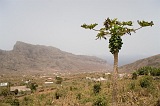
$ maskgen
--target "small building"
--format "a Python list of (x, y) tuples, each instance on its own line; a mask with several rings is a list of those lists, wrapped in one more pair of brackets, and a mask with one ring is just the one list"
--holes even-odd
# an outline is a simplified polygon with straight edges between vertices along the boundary
[(7, 87), (8, 85), (7, 81), (6, 83), (0, 83), (0, 87)]
[(102, 81), (108, 80), (106, 79), (102, 77), (101, 77), (97, 80)]
[(52, 80), (51, 76), (50, 78), (49, 76), (48, 80)]
[(17, 88), (19, 93), (20, 92), (31, 93), (31, 89), (26, 87), (27, 86), (12, 86), (11, 88), (10, 86), (10, 91), (13, 92), (14, 92)]
[(29, 80), (28, 80), (23, 83), (27, 84), (31, 81)]
[(108, 80), (102, 77), (95, 79), (97, 78), (86, 77), (87, 80), (96, 81), (96, 82), (100, 81), (98, 82), (103, 81), (104, 81)]
[(53, 84), (53, 82), (45, 82), (45, 84)]
[(52, 86), (53, 84), (53, 82), (49, 81), (51, 82), (47, 81), (45, 83), (44, 81), (44, 86), (47, 87), (48, 86)]
[(106, 75), (110, 75), (112, 74), (108, 72), (106, 73), (104, 74)]

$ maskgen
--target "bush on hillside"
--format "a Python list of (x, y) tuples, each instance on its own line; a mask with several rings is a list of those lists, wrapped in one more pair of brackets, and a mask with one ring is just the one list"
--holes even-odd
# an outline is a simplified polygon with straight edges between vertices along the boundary
[(29, 106), (29, 105), (33, 103), (33, 102), (32, 98), (28, 97), (24, 97), (23, 100), (22, 104)]
[(135, 82), (131, 82), (129, 85), (129, 89), (132, 90), (134, 90), (136, 86)]
[(4, 102), (11, 105), (12, 106), (19, 106), (20, 104), (19, 100), (14, 98), (13, 96), (10, 96), (6, 97)]
[(132, 79), (135, 80), (137, 79), (137, 73), (135, 72), (133, 73), (132, 74)]
[(150, 74), (153, 76), (160, 76), (160, 69), (153, 69), (155, 70), (151, 70)]
[(32, 92), (37, 90), (38, 84), (35, 82), (30, 82), (32, 83), (28, 83), (30, 84), (28, 85)]
[(5, 97), (9, 95), (10, 93), (8, 89), (2, 89), (0, 96), (1, 95)]
[(76, 96), (76, 99), (80, 100), (82, 98), (82, 94), (80, 93), (79, 92)]
[(14, 99), (10, 104), (12, 105), (10, 106), (19, 106), (20, 104), (18, 99)]
[(152, 86), (152, 77), (148, 76), (143, 77), (140, 81), (140, 86), (143, 88), (147, 88)]
[(138, 69), (137, 71), (138, 75), (149, 75), (156, 76), (160, 76), (160, 68), (150, 67), (146, 66), (148, 67), (143, 67)]
[(106, 98), (103, 96), (99, 96), (97, 97), (96, 97), (94, 101), (92, 106), (108, 106)]
[(62, 89), (58, 89), (55, 93), (55, 98), (58, 99), (66, 95), (67, 91), (66, 93), (66, 90)]
[(56, 84), (61, 84), (63, 80), (61, 77), (57, 76), (56, 76), (55, 80), (56, 78)]
[(93, 90), (94, 94), (96, 94), (100, 92), (101, 88), (101, 84), (99, 83), (95, 84), (94, 83)]

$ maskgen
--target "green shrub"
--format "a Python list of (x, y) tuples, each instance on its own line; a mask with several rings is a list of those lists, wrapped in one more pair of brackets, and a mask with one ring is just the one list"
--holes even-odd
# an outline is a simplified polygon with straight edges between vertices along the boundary
[(73, 89), (73, 87), (71, 86), (69, 88), (71, 92)]
[(14, 99), (10, 104), (12, 105), (10, 106), (19, 106), (20, 104), (18, 99)]
[(97, 84), (94, 84), (93, 88), (93, 92), (96, 94), (100, 92), (101, 88), (101, 84), (99, 83), (95, 83)]
[(134, 90), (136, 85), (135, 86), (135, 82), (131, 82), (129, 85), (129, 89), (132, 90)]
[(80, 100), (82, 98), (82, 94), (80, 93), (79, 92), (76, 96), (76, 99)]
[(57, 76), (56, 77), (56, 84), (61, 84), (63, 80), (61, 77)]
[(23, 104), (28, 106), (28, 105), (33, 103), (33, 100), (29, 97), (24, 97), (23, 100)]
[(9, 90), (7, 89), (2, 89), (1, 94), (2, 95), (5, 97), (9, 95)]
[(159, 69), (157, 68), (156, 70), (156, 67), (153, 71), (152, 69), (150, 73), (152, 76), (160, 76), (160, 67)]
[(135, 72), (133, 73), (132, 74), (132, 79), (135, 80), (137, 79), (137, 73)]
[(92, 106), (107, 106), (108, 105), (107, 102), (106, 98), (103, 96), (100, 96), (96, 97), (96, 99), (94, 101)]
[(55, 98), (58, 99), (61, 97), (62, 97), (63, 93), (62, 95), (61, 93), (57, 91), (56, 93), (55, 91)]
[(143, 88), (147, 88), (152, 86), (152, 77), (148, 76), (143, 77), (140, 81), (140, 86)]
[(30, 88), (32, 92), (37, 90), (38, 84), (36, 82), (33, 82), (29, 83), (28, 87)]
[(66, 91), (63, 89), (58, 89), (55, 93), (55, 98), (58, 99), (66, 95)]
[(13, 96), (10, 95), (10, 96), (5, 97), (5, 100), (3, 102), (11, 104), (13, 100)]
[(139, 69), (138, 72), (139, 75), (144, 75), (145, 71), (143, 69)]
[(138, 69), (137, 72), (139, 75), (149, 75), (156, 76), (160, 76), (160, 68), (150, 67), (146, 66), (148, 67), (143, 67)]

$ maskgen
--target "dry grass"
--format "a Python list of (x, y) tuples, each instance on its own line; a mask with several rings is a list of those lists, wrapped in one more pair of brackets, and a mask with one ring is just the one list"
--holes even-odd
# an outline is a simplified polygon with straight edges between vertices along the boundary
[[(91, 81), (86, 79), (86, 77), (95, 77), (97, 78), (105, 75), (102, 73), (90, 73), (88, 74), (80, 74), (67, 76), (63, 76), (64, 81), (63, 79), (62, 85), (58, 84), (53, 84), (52, 86), (48, 86), (46, 87), (42, 85), (42, 82), (46, 79), (42, 79), (38, 78), (32, 80), (36, 81), (39, 85), (40, 88), (41, 85), (42, 92), (37, 92), (40, 90), (38, 89), (37, 91), (30, 95), (23, 96), (18, 98), (20, 102), (20, 106), (92, 106), (92, 105), (97, 99), (95, 98), (101, 97), (105, 97), (105, 100), (107, 104), (107, 106), (111, 106), (112, 100), (112, 83), (110, 80), (102, 82), (101, 83), (101, 90), (99, 94), (95, 95), (93, 91), (93, 85), (98, 82)], [(144, 88), (140, 87), (139, 82), (142, 77), (138, 77), (138, 79), (137, 80), (127, 79), (118, 80), (118, 91), (117, 89), (118, 95), (118, 105), (121, 106), (154, 106), (158, 100), (160, 96), (160, 80), (153, 80), (153, 87), (151, 88)], [(61, 98), (57, 99), (56, 100), (55, 93), (58, 92)], [(15, 82), (17, 81), (15, 78)]]

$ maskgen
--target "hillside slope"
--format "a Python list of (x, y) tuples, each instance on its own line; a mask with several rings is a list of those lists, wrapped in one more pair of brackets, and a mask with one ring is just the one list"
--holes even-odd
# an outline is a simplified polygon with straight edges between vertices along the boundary
[(110, 67), (107, 63), (107, 62), (103, 60), (96, 57), (79, 55), (76, 55), (62, 51), (61, 50), (54, 47), (51, 47), (39, 45), (34, 45), (25, 43), (18, 41), (14, 46), (13, 50), (9, 51), (6, 51), (0, 50), (0, 71), (22, 71), (33, 70), (44, 71), (48, 70), (57, 71), (70, 71), (74, 72), (89, 71), (100, 71), (110, 69)]
[(129, 72), (131, 72), (135, 70), (140, 68), (141, 67), (147, 66), (158, 67), (160, 68), (160, 54), (157, 55), (143, 59), (137, 61), (130, 64), (125, 65), (121, 67), (120, 66), (120, 71)]

